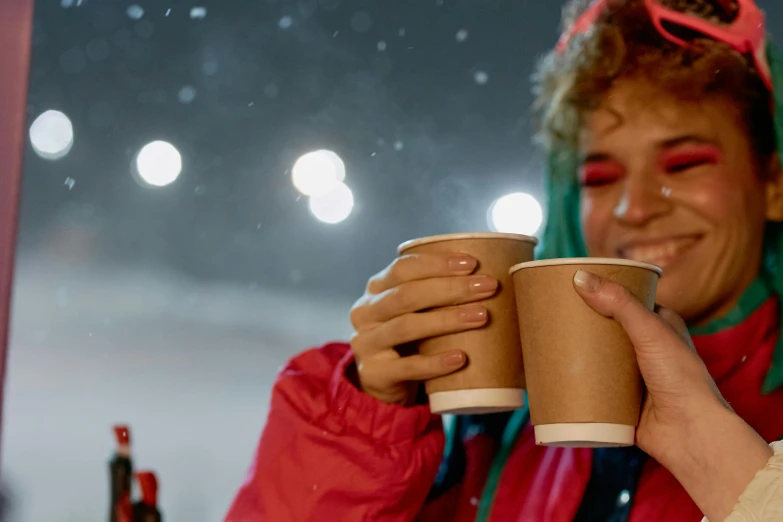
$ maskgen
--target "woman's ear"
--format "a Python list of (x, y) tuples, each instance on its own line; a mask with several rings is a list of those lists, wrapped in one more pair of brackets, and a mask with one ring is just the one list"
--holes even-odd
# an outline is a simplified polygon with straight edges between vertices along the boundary
[(767, 221), (778, 222), (783, 222), (783, 169), (781, 165), (779, 156), (776, 152), (770, 159), (766, 169), (766, 217)]

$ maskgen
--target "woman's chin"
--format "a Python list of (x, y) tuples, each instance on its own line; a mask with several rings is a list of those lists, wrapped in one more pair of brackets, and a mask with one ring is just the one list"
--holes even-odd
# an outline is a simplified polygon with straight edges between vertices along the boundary
[(708, 282), (701, 281), (698, 273), (685, 273), (679, 274), (673, 270), (668, 277), (664, 274), (659, 283), (656, 295), (656, 303), (677, 313), (689, 327), (701, 327), (722, 316), (733, 307), (736, 300), (727, 300), (724, 304), (719, 297), (720, 293), (718, 288), (710, 286)]
[(674, 311), (684, 319), (689, 324), (693, 321), (698, 320), (698, 317), (704, 310), (709, 308), (709, 304), (704, 302), (704, 292), (693, 283), (697, 282), (691, 277), (680, 276), (675, 269), (668, 273), (664, 271), (664, 276), (660, 279), (657, 290), (656, 297), (656, 303), (659, 305)]

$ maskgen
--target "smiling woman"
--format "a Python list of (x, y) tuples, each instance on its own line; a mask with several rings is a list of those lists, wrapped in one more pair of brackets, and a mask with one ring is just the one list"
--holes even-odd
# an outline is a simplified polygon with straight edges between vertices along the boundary
[(726, 519), (739, 498), (739, 506), (728, 520), (779, 520), (782, 512), (771, 483), (783, 480), (771, 467), (751, 481), (773, 453), (766, 445), (783, 435), (783, 350), (778, 343), (780, 322), (778, 296), (783, 290), (783, 277), (773, 254), (780, 249), (775, 223), (783, 218), (783, 183), (776, 149), (770, 87), (782, 89), (774, 53), (767, 59), (763, 15), (752, 0), (573, 0), (567, 5), (563, 38), (535, 74), (541, 120), (540, 137), (551, 163), (548, 217), (541, 257), (600, 256), (654, 262), (665, 268), (658, 292), (661, 303), (682, 315), (692, 331), (670, 309), (654, 314), (640, 306), (620, 287), (578, 271), (573, 282), (591, 308), (618, 321), (632, 340), (648, 393), (635, 439), (639, 448), (601, 449), (538, 447), (525, 409), (508, 416), (459, 417), (445, 427), (417, 399), (420, 382), (460, 370), (468, 360), (462, 351), (405, 357), (395, 348), (411, 341), (484, 327), (489, 317), (481, 302), (497, 292), (498, 281), (473, 275), (478, 261), (465, 256), (402, 256), (372, 278), (350, 314), (357, 333), (350, 344), (332, 344), (296, 357), (281, 374), (254, 464), (226, 520), (369, 520), (564, 522), (692, 522), (705, 513), (714, 521)]
[(583, 236), (589, 255), (605, 257), (622, 257), (655, 263), (665, 269), (666, 276), (660, 283), (658, 298), (660, 303), (677, 311), (692, 324), (700, 325), (723, 316), (735, 307), (741, 296), (759, 274), (766, 221), (779, 221), (783, 212), (778, 160), (769, 154), (762, 156), (753, 149), (741, 114), (729, 98), (715, 95), (700, 102), (683, 101), (671, 95), (654, 92), (655, 87), (641, 80), (617, 81), (600, 108), (587, 117), (579, 148), (585, 158), (580, 171)]
[[(536, 76), (542, 119), (541, 139), (551, 148), (577, 149), (582, 159), (579, 175), (582, 213), (581, 226), (587, 254), (605, 257), (625, 257), (659, 264), (667, 272), (659, 287), (659, 302), (679, 312), (690, 324), (703, 324), (728, 313), (759, 273), (766, 222), (783, 219), (783, 193), (769, 94), (763, 78), (744, 56), (720, 42), (702, 39), (697, 46), (682, 47), (662, 40), (654, 25), (642, 26), (637, 22), (647, 16), (644, 2), (632, 2), (626, 8), (608, 11), (596, 24), (594, 34), (565, 52), (553, 53), (543, 60)], [(738, 3), (683, 2), (663, 2), (728, 24), (736, 16)], [(564, 22), (570, 27), (578, 11), (574, 2)]]

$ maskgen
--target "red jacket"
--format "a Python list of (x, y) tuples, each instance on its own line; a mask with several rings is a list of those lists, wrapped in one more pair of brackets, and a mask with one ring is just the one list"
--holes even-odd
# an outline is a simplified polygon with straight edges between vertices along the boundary
[[(592, 450), (536, 447), (532, 431), (523, 413), (514, 414), (502, 437), (468, 430), (464, 438), (464, 470), (452, 486), (435, 499), (427, 501), (444, 455), (445, 438), (440, 417), (432, 416), (426, 406), (407, 408), (384, 404), (358, 390), (343, 376), (352, 359), (348, 345), (333, 344), (296, 356), (282, 372), (274, 387), (269, 416), (249, 473), (225, 519), (229, 522), (472, 522), (477, 519), (493, 522), (571, 522), (578, 510), (592, 473)], [(712, 335), (694, 336), (694, 342), (727, 401), (752, 426), (770, 442), (783, 435), (783, 389), (762, 396), (761, 387), (772, 361), (778, 334), (777, 301), (770, 299), (739, 325)], [(644, 464), (634, 492), (624, 492), (618, 502), (630, 506), (630, 522), (699, 522), (702, 515), (671, 474), (649, 458)]]

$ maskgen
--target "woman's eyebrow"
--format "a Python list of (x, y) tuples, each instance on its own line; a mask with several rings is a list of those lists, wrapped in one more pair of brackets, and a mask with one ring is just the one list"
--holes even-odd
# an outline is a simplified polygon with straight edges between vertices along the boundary
[(688, 144), (710, 145), (719, 146), (717, 140), (700, 135), (694, 134), (688, 134), (664, 140), (658, 143), (658, 148), (662, 149), (675, 147)]
[(580, 163), (584, 164), (591, 163), (598, 163), (612, 160), (612, 156), (610, 154), (603, 152), (592, 152), (581, 156), (580, 159)]

